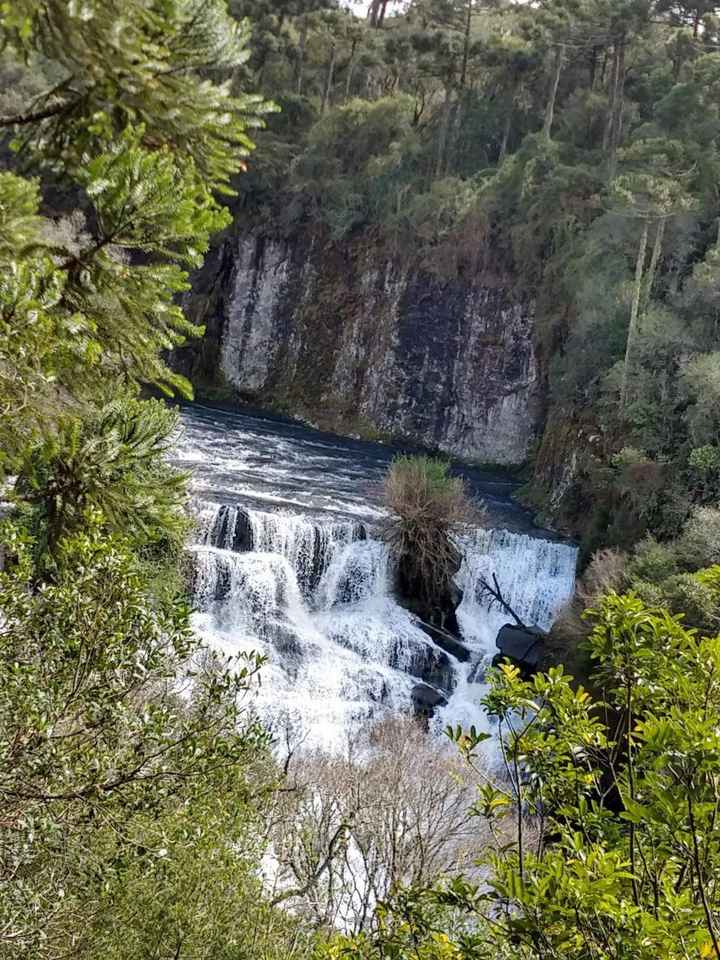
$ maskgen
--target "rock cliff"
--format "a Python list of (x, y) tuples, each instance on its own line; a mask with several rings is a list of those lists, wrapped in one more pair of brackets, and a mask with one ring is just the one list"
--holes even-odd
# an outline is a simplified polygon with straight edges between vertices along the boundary
[(178, 363), (201, 385), (227, 388), (237, 397), (307, 419), (324, 428), (366, 436), (402, 438), (474, 461), (513, 464), (524, 462), (536, 431), (539, 409), (539, 381), (533, 345), (533, 306), (503, 277), (442, 279), (403, 258), (390, 256), (364, 240), (339, 246), (311, 237), (281, 240), (256, 235), (230, 236), (212, 252), (187, 301), (188, 311), (208, 329), (203, 343), (185, 350)]

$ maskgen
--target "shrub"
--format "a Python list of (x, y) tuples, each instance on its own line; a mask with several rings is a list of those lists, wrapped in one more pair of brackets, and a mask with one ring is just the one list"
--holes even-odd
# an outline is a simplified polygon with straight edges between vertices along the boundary
[(461, 557), (453, 535), (472, 523), (482, 522), (482, 508), (472, 500), (463, 478), (451, 475), (446, 461), (425, 456), (401, 456), (393, 462), (385, 480), (385, 502), (391, 514), (384, 527), (384, 537), (398, 559), (398, 574), (400, 590), (409, 599), (419, 601), (425, 607), (448, 606), (448, 598), (453, 592), (452, 581), (460, 566)]
[(667, 608), (675, 615), (683, 615), (684, 625), (698, 629), (705, 634), (713, 634), (717, 632), (720, 621), (720, 594), (712, 582), (704, 582), (698, 574), (680, 573), (667, 578), (660, 583), (640, 580), (633, 584), (633, 590), (648, 607)]
[(620, 593), (627, 584), (627, 554), (611, 547), (594, 553), (582, 577), (577, 582), (574, 596), (561, 610), (551, 628), (547, 649), (548, 663), (562, 663), (573, 675), (587, 679), (589, 664), (585, 644), (591, 631), (591, 626), (583, 616), (585, 609), (596, 605), (605, 594), (612, 590)]
[(159, 560), (168, 552), (177, 560), (188, 526), (184, 506), (186, 499), (185, 476), (169, 467), (164, 459), (171, 446), (177, 425), (177, 414), (159, 401), (138, 399), (122, 395), (99, 410), (92, 410), (83, 417), (66, 418), (55, 435), (28, 449), (20, 469), (15, 491), (17, 502), (32, 512), (32, 527), (40, 549), (53, 555), (60, 540), (85, 527), (87, 510), (99, 510), (107, 530), (125, 535), (138, 547), (142, 546), (148, 558)]
[(699, 571), (695, 574), (696, 579), (710, 589), (720, 603), (720, 565), (716, 565)]
[(578, 590), (580, 596), (587, 606), (592, 605), (610, 590), (620, 591), (627, 582), (626, 568), (627, 564), (627, 555), (622, 551), (612, 548), (597, 550), (593, 555), (581, 579)]
[(676, 551), (672, 545), (660, 543), (652, 536), (648, 534), (635, 548), (634, 554), (628, 565), (628, 575), (631, 581), (637, 580), (648, 581), (652, 583), (659, 583), (663, 580), (679, 572), (678, 561)]
[(691, 570), (713, 566), (720, 563), (720, 508), (704, 506), (695, 508), (683, 529), (681, 536), (677, 542), (678, 557), (685, 568)]
[(696, 496), (703, 500), (717, 500), (720, 496), (720, 446), (714, 445), (706, 445), (692, 450), (688, 458), (688, 465), (692, 479), (694, 483)]

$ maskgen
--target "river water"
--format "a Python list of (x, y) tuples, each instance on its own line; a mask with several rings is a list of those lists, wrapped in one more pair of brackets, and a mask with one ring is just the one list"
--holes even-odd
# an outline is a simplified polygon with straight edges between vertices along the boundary
[(462, 662), (436, 645), (411, 614), (395, 602), (392, 588), (392, 565), (385, 547), (374, 533), (383, 514), (381, 481), (396, 451), (386, 446), (341, 438), (260, 414), (239, 413), (193, 404), (182, 409), (182, 430), (173, 462), (192, 472), (192, 494), (198, 529), (192, 549), (195, 629), (214, 646), (230, 654), (259, 651), (268, 658), (253, 698), (260, 713), (279, 733), (287, 728), (293, 740), (331, 750), (343, 750), (357, 732), (387, 711), (411, 712), (413, 690), (420, 681), (441, 692), (447, 701), (431, 721), (434, 728), (460, 723), (488, 729), (478, 702), (484, 691), (484, 670), (495, 651), (495, 636), (507, 617), (478, 599), (478, 577), (495, 574), (509, 602), (525, 621), (546, 628), (573, 590), (576, 548), (533, 526), (529, 515), (511, 500), (512, 483), (505, 478), (470, 468), (459, 469), (488, 510), (488, 526), (462, 538), (464, 560), (458, 579), (464, 595), (457, 615), (470, 659)]

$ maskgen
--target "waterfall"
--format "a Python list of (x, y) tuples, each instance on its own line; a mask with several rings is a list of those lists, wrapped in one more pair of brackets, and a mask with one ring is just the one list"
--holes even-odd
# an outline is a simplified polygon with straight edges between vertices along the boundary
[(480, 529), (458, 541), (464, 558), (457, 579), (464, 595), (456, 613), (463, 637), (473, 654), (469, 661), (461, 666), (455, 691), (447, 706), (439, 711), (435, 721), (437, 726), (460, 723), (465, 726), (487, 727), (486, 723), (478, 723), (478, 703), (484, 670), (497, 652), (496, 639), (499, 629), (510, 619), (507, 613), (482, 595), (481, 579), (491, 582), (494, 574), (506, 600), (526, 624), (549, 630), (557, 613), (570, 598), (574, 590), (577, 550), (574, 545), (497, 529)]
[(396, 603), (392, 593), (392, 564), (386, 547), (357, 521), (247, 508), (204, 501), (197, 504), (197, 538), (192, 550), (196, 629), (212, 643), (229, 653), (258, 651), (268, 658), (254, 704), (264, 718), (278, 727), (289, 724), (307, 744), (335, 750), (344, 749), (350, 736), (383, 711), (410, 711), (412, 688), (421, 681), (441, 690), (448, 701), (435, 717), (436, 726), (459, 722), (483, 726), (478, 701), (482, 695), (484, 668), (495, 651), (495, 635), (507, 616), (487, 606), (478, 589), (479, 577), (495, 574), (507, 598), (526, 621), (545, 628), (571, 592), (574, 583), (575, 549), (568, 545), (501, 530), (482, 530), (460, 542), (464, 559), (457, 579), (464, 592), (457, 616), (471, 659), (462, 663), (434, 643), (411, 614)]

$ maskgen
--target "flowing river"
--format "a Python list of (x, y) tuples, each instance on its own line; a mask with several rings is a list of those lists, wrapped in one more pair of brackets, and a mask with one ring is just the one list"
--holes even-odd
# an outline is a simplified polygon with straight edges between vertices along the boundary
[(267, 416), (225, 411), (196, 404), (182, 408), (182, 430), (173, 462), (192, 472), (192, 493), (198, 524), (192, 553), (196, 631), (228, 654), (255, 650), (268, 656), (255, 697), (259, 711), (276, 729), (291, 728), (293, 739), (331, 750), (343, 750), (355, 732), (386, 711), (410, 712), (419, 682), (442, 693), (447, 702), (437, 710), (431, 724), (439, 729), (451, 722), (488, 728), (480, 707), (485, 669), (496, 650), (495, 637), (508, 615), (483, 603), (477, 589), (478, 577), (496, 575), (508, 601), (526, 622), (546, 628), (573, 590), (576, 548), (533, 526), (528, 514), (511, 501), (511, 482), (469, 467), (461, 470), (488, 510), (488, 526), (462, 538), (464, 561), (458, 577), (464, 595), (457, 613), (469, 659), (461, 660), (439, 647), (393, 597), (391, 561), (384, 545), (374, 534), (383, 512), (381, 488), (384, 474), (397, 451), (385, 446), (341, 438)]

